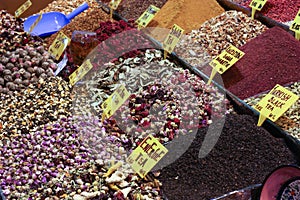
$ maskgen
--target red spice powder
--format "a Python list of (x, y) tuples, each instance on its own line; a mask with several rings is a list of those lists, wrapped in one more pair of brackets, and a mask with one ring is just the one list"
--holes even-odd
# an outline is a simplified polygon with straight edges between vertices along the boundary
[[(300, 0), (268, 0), (261, 12), (265, 15), (275, 20), (282, 22), (286, 22), (290, 21), (294, 19), (297, 13), (300, 8)], [(240, 4), (247, 7), (249, 7), (249, 5), (252, 0), (247, 0), (243, 2)]]
[(239, 48), (241, 50), (245, 53), (244, 57), (240, 60), (231, 68), (222, 75), (225, 87), (234, 94), (238, 96), (239, 98), (244, 99), (271, 89), (277, 84), (283, 85), (292, 82), (300, 81), (300, 42), (298, 41), (291, 35), (279, 27), (273, 27), (257, 37), (253, 39), (243, 46)]

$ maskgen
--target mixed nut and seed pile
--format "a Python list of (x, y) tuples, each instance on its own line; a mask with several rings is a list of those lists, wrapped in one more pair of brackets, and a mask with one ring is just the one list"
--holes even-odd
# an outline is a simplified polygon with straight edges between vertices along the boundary
[[(159, 180), (160, 171), (156, 171), (142, 178), (134, 171), (126, 160), (132, 151), (150, 134), (166, 147), (176, 138), (207, 129), (210, 125), (221, 121), (228, 113), (233, 112), (224, 94), (213, 85), (208, 85), (200, 76), (193, 74), (190, 70), (182, 68), (174, 59), (165, 59), (162, 51), (157, 49), (144, 33), (138, 30), (133, 19), (127, 22), (110, 20), (96, 1), (88, 0), (89, 9), (77, 17), (62, 30), (67, 36), (72, 37), (72, 42), (59, 60), (55, 60), (47, 51), (57, 34), (45, 39), (30, 35), (22, 29), (23, 19), (17, 19), (5, 11), (1, 10), (0, 33), (0, 117), (0, 186), (7, 199), (84, 200), (135, 200), (139, 199), (152, 200), (163, 200), (162, 184)], [(267, 30), (266, 26), (240, 12), (228, 11), (207, 21), (198, 29), (184, 36), (174, 52), (200, 70), (213, 58), (219, 54), (231, 44), (238, 48)], [(103, 117), (104, 110), (101, 106), (109, 96), (123, 85), (130, 93), (129, 97), (110, 118)], [(299, 101), (286, 114), (277, 121), (278, 125), (295, 137), (300, 139), (300, 130), (298, 121)], [(70, 1), (57, 0), (49, 4), (42, 12), (59, 11), (68, 14), (85, 1)], [(68, 83), (69, 77), (88, 57), (94, 67), (73, 87)], [(130, 0), (122, 2), (119, 11), (126, 16), (136, 18), (148, 7), (148, 3), (134, 8), (135, 1)], [(58, 64), (63, 59), (67, 59), (67, 64), (57, 76), (53, 76)], [(299, 95), (299, 83), (294, 83), (288, 88)], [(245, 100), (251, 105), (255, 104), (262, 96)], [(166, 1), (151, 1), (161, 8)], [(126, 10), (126, 5), (131, 5), (131, 10)]]

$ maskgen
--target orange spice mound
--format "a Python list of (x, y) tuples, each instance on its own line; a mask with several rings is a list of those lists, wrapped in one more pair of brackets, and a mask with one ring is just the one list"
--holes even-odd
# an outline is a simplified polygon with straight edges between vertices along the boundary
[(148, 26), (149, 27), (172, 28), (173, 25), (176, 24), (183, 28), (185, 31), (185, 33), (192, 31), (190, 30), (198, 29), (202, 23), (224, 12), (224, 9), (214, 0), (168, 0), (167, 2), (156, 15), (152, 21)]

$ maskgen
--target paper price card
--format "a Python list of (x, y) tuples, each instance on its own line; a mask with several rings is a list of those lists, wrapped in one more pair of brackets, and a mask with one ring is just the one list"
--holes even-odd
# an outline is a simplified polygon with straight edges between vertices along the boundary
[(294, 31), (296, 36), (296, 39), (300, 40), (300, 10), (299, 10), (293, 22), (290, 27), (290, 30)]
[(122, 0), (112, 0), (109, 4), (109, 5), (112, 10), (116, 10)]
[(49, 52), (53, 55), (56, 60), (58, 60), (61, 56), (64, 51), (69, 44), (71, 40), (65, 34), (61, 32), (60, 31), (54, 41), (49, 48)]
[(119, 88), (114, 91), (112, 95), (107, 98), (102, 104), (101, 107), (103, 110), (103, 115), (102, 119), (104, 119), (106, 117), (108, 118), (112, 116), (124, 103), (128, 98), (130, 95), (130, 94), (127, 90), (124, 85), (121, 85)]
[(70, 83), (72, 86), (76, 84), (76, 82), (77, 82), (85, 76), (93, 67), (93, 66), (90, 61), (90, 59), (87, 59), (84, 63), (69, 76), (69, 79)]
[(265, 4), (266, 4), (267, 0), (252, 0), (249, 6), (252, 8), (252, 19), (254, 19), (254, 17), (256, 10), (261, 11)]
[(28, 0), (18, 8), (15, 12), (15, 17), (17, 18), (27, 10), (32, 4), (33, 3), (29, 0)]
[(160, 9), (154, 6), (155, 5), (150, 5), (147, 9), (136, 21), (136, 22), (138, 25), (139, 30), (141, 27), (145, 28), (150, 22), (154, 17), (156, 14)]
[(176, 46), (184, 32), (184, 29), (175, 24), (174, 25), (168, 35), (163, 43), (163, 45), (165, 53), (165, 59), (166, 57), (166, 52), (171, 53), (173, 53), (172, 52)]
[(34, 23), (30, 26), (29, 31), (29, 35), (41, 20), (43, 15), (41, 13)]
[(143, 178), (144, 178), (151, 169), (167, 154), (168, 150), (155, 138), (151, 135), (150, 135), (145, 138), (137, 148), (131, 153), (127, 159), (127, 161), (136, 172)]
[(256, 104), (256, 105), (252, 107), (259, 112), (260, 112), (259, 120), (257, 126), (261, 126), (263, 123), (267, 118), (274, 122), (285, 112), (297, 101), (299, 97), (295, 94), (283, 87), (277, 84), (263, 99)]
[(214, 59), (208, 64), (212, 67), (214, 67), (213, 68), (208, 84), (210, 84), (213, 78), (217, 72), (221, 74), (222, 74), (232, 66), (240, 59), (246, 54), (231, 44), (229, 47)]

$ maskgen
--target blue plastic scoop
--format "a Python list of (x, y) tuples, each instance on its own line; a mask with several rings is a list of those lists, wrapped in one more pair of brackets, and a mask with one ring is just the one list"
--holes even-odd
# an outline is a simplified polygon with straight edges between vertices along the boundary
[[(45, 37), (49, 36), (57, 32), (66, 25), (75, 17), (82, 12), (89, 8), (88, 4), (85, 2), (77, 8), (72, 12), (67, 15), (67, 16), (62, 13), (58, 12), (52, 12), (44, 13), (43, 12), (41, 21), (37, 24), (35, 28), (33, 29), (31, 34), (36, 36)], [(28, 33), (31, 26), (36, 20), (40, 15), (41, 14), (36, 14), (27, 18), (24, 23), (24, 30)]]

